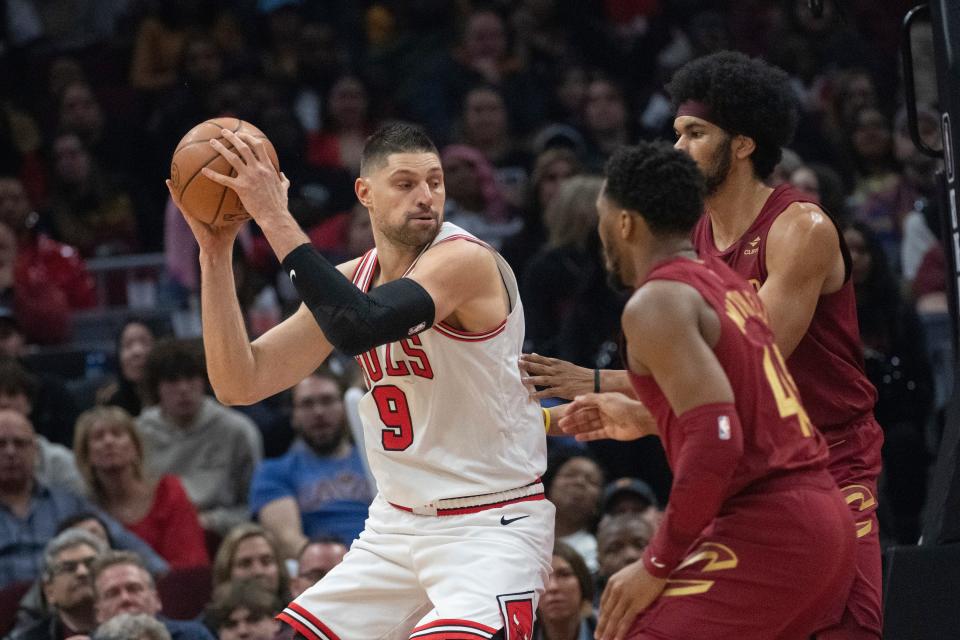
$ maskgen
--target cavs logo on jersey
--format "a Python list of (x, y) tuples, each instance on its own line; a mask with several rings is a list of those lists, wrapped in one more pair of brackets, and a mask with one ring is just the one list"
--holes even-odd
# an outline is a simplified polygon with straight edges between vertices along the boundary
[(532, 640), (532, 633), (534, 617), (533, 598), (533, 591), (520, 593), (496, 596), (500, 604), (501, 614), (504, 621), (505, 640)]
[(748, 247), (744, 249), (743, 254), (746, 255), (754, 255), (759, 252), (760, 236), (758, 236), (752, 240), (747, 243)]

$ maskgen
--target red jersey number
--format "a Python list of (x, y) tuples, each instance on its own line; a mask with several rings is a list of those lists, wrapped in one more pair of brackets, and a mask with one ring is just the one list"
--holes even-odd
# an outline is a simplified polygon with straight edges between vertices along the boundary
[(375, 386), (372, 392), (381, 420), (386, 427), (382, 431), (382, 447), (388, 451), (405, 451), (413, 442), (413, 433), (412, 420), (409, 407), (405, 393), (397, 387), (392, 385)]

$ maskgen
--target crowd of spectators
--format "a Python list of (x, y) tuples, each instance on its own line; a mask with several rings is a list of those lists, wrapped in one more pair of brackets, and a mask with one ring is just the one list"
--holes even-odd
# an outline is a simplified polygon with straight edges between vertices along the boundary
[[(163, 186), (172, 152), (184, 132), (205, 119), (233, 115), (253, 122), (269, 136), (290, 179), (290, 211), (331, 261), (354, 258), (374, 244), (369, 219), (352, 194), (364, 138), (385, 120), (402, 119), (422, 124), (441, 149), (447, 192), (445, 217), (497, 247), (518, 273), (527, 323), (526, 350), (591, 367), (619, 367), (618, 325), (624, 294), (608, 287), (598, 250), (595, 203), (604, 161), (618, 145), (672, 136), (673, 112), (663, 86), (677, 68), (695, 57), (728, 47), (764, 57), (789, 72), (801, 110), (799, 131), (773, 176), (816, 195), (840, 226), (850, 250), (867, 372), (879, 391), (877, 416), (886, 433), (880, 520), (885, 543), (915, 543), (946, 400), (941, 327), (947, 312), (944, 257), (934, 179), (937, 163), (917, 150), (909, 138), (897, 64), (899, 21), (910, 2), (827, 1), (815, 16), (806, 0), (491, 0), (331, 1), (275, 0), (7, 0), (0, 44), (0, 601), (19, 601), (13, 638), (284, 638), (272, 614), (337, 564), (361, 528), (375, 491), (356, 434), (359, 377), (343, 357), (282, 395), (248, 407), (224, 407), (210, 393), (201, 347), (173, 316), (190, 307), (199, 289), (196, 245)], [(653, 442), (580, 444), (556, 440), (544, 482), (558, 512), (554, 570), (541, 604), (537, 639), (592, 638), (593, 611), (607, 577), (636, 559), (657, 526), (670, 483), (662, 453)], [(72, 334), (76, 314), (135, 302), (97, 289), (85, 261), (139, 253), (164, 253), (161, 293), (167, 317), (127, 315), (109, 358), (116, 373), (87, 395), (53, 359), (31, 356), (79, 347)], [(238, 293), (251, 336), (261, 335), (299, 304), (255, 224), (242, 231), (234, 258)], [(919, 68), (920, 134), (935, 147), (940, 136), (928, 68)]]

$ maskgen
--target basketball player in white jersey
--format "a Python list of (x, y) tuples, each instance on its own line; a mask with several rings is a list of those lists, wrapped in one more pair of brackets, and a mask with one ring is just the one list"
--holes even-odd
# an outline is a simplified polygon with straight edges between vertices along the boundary
[(235, 190), (260, 227), (305, 303), (293, 316), (251, 344), (246, 333), (231, 270), (231, 254), (237, 227), (213, 228), (187, 217), (200, 245), (203, 331), (210, 379), (219, 399), (230, 404), (250, 404), (296, 384), (323, 362), (335, 347), (358, 358), (369, 389), (361, 403), (367, 455), (379, 489), (365, 528), (341, 564), (287, 607), (280, 617), (309, 640), (441, 639), (466, 638), (530, 640), (535, 609), (551, 564), (554, 508), (544, 497), (540, 477), (546, 466), (544, 423), (538, 404), (528, 398), (518, 369), (524, 322), (516, 281), (505, 261), (485, 244), (442, 219), (445, 186), (439, 156), (432, 142), (418, 128), (400, 124), (384, 127), (367, 140), (354, 190), (370, 213), (377, 248), (357, 259), (333, 268), (313, 248), (287, 209), (287, 178), (275, 172), (258, 140), (222, 132), (234, 150), (211, 143), (235, 167), (236, 178), (204, 170), (206, 177)]

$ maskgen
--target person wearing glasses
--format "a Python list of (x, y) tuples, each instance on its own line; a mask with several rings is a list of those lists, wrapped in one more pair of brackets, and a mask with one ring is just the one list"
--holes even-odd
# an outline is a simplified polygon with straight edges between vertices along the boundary
[(292, 598), (296, 598), (308, 588), (320, 580), (334, 567), (340, 563), (347, 551), (346, 545), (336, 537), (325, 535), (312, 538), (304, 545), (297, 558), (297, 573), (291, 580), (290, 590)]
[(27, 626), (16, 630), (9, 636), (9, 640), (58, 640), (80, 634), (89, 634), (96, 626), (93, 584), (91, 569), (93, 563), (107, 548), (103, 541), (87, 531), (76, 529), (68, 529), (51, 540), (45, 548), (42, 587), (46, 599), (50, 606), (48, 615)]
[(146, 544), (111, 517), (95, 508), (88, 500), (71, 492), (46, 485), (36, 474), (38, 447), (36, 435), (32, 424), (26, 416), (14, 409), (0, 409), (0, 588), (19, 582), (31, 582), (42, 574), (44, 564), (43, 549), (56, 535), (61, 522), (78, 514), (93, 512), (101, 519), (111, 539), (117, 548), (134, 551), (143, 557), (150, 571), (158, 575), (166, 573), (170, 566)]
[(256, 471), (251, 485), (250, 510), (256, 519), (279, 540), (285, 557), (295, 558), (310, 538), (320, 534), (330, 534), (349, 544), (362, 530), (368, 514), (368, 507), (373, 498), (358, 449), (350, 439), (343, 399), (345, 388), (340, 379), (327, 369), (321, 368), (293, 387), (291, 423), (297, 437), (287, 454), (281, 457), (264, 461)]

